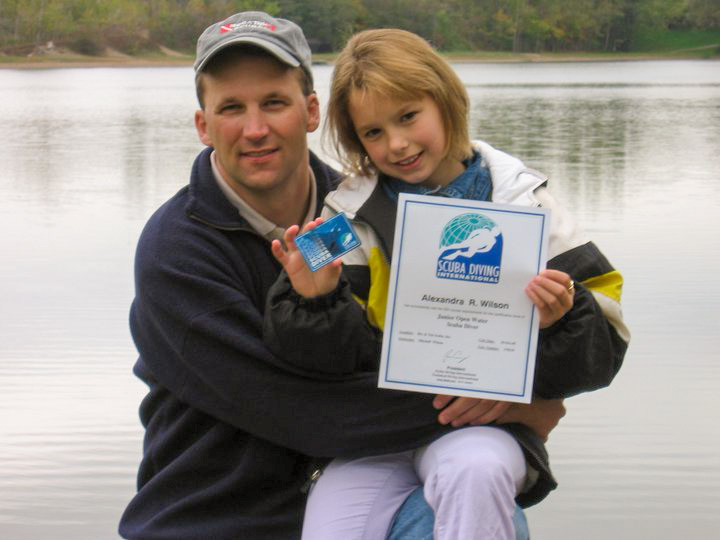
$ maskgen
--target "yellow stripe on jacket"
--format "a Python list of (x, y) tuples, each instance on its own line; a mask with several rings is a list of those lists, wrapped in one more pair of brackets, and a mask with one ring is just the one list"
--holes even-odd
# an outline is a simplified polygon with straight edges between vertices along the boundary
[(380, 247), (372, 247), (368, 263), (370, 271), (371, 281), (367, 304), (367, 316), (369, 323), (384, 332), (384, 325), (387, 306), (389, 283), (390, 268)]
[(622, 294), (623, 280), (622, 275), (616, 271), (612, 271), (605, 274), (590, 278), (582, 282), (582, 283), (586, 288), (598, 293), (602, 294), (620, 303)]

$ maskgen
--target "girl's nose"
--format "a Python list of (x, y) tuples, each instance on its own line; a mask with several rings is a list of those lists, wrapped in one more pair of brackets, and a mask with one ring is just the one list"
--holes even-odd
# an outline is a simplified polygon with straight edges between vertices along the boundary
[(389, 147), (392, 152), (397, 153), (403, 152), (409, 145), (408, 139), (402, 131), (397, 131), (390, 133), (389, 140)]

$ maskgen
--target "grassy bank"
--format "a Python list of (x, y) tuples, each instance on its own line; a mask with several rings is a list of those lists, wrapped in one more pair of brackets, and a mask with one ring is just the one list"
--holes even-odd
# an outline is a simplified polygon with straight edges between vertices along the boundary
[(676, 51), (696, 51), (701, 57), (704, 53), (709, 56), (720, 54), (720, 30), (692, 30), (688, 29), (672, 30), (647, 29), (636, 32), (633, 42), (633, 50), (640, 52), (672, 53)]

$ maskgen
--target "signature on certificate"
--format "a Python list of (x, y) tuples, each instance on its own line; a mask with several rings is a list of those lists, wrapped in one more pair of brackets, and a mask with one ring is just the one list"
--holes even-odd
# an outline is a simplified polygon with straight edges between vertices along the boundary
[(451, 349), (446, 351), (443, 357), (443, 363), (452, 363), (459, 364), (464, 362), (468, 357), (468, 356), (464, 354), (461, 350)]

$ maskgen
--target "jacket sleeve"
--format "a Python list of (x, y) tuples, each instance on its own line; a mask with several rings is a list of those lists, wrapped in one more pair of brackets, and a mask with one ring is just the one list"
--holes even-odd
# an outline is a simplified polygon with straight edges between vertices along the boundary
[(562, 398), (608, 386), (612, 381), (622, 364), (627, 344), (608, 321), (589, 290), (577, 281), (574, 305), (564, 318), (551, 327), (541, 331), (534, 390), (536, 394), (546, 399)]
[(342, 277), (336, 290), (322, 297), (306, 299), (297, 294), (292, 287), (286, 273), (282, 272), (270, 290), (267, 297), (263, 335), (266, 345), (277, 357), (314, 375), (331, 374), (348, 374), (361, 371), (376, 371), (381, 351), (382, 337), (379, 331), (370, 326), (363, 309), (353, 298), (348, 280)]
[[(278, 271), (264, 272), (253, 259), (261, 252), (267, 259), (265, 268), (273, 268), (272, 257), (266, 240), (246, 234), (239, 241), (204, 231), (202, 225), (183, 225), (168, 241), (164, 223), (154, 223), (143, 233), (136, 257), (136, 297), (131, 310), (131, 330), (140, 354), (139, 364), (153, 384), (157, 383), (184, 403), (244, 432), (307, 455), (320, 457), (355, 456), (403, 451), (425, 444), (449, 430), (438, 423), (431, 395), (378, 390), (376, 373), (358, 373), (328, 378), (309, 377), (304, 371), (275, 356), (265, 345), (262, 333), (265, 296)], [(254, 243), (255, 249), (244, 257), (227, 255), (247, 248)]]
[(550, 241), (551, 258), (546, 266), (568, 273), (575, 282), (576, 288), (573, 308), (559, 321), (549, 328), (541, 331), (538, 358), (536, 365), (535, 392), (543, 398), (562, 398), (604, 387), (610, 384), (622, 365), (629, 340), (629, 333), (623, 321), (620, 303), (623, 280), (621, 276), (593, 243), (585, 240), (572, 219), (552, 198), (544, 189), (539, 191), (538, 197), (544, 207), (552, 207), (553, 223)]

